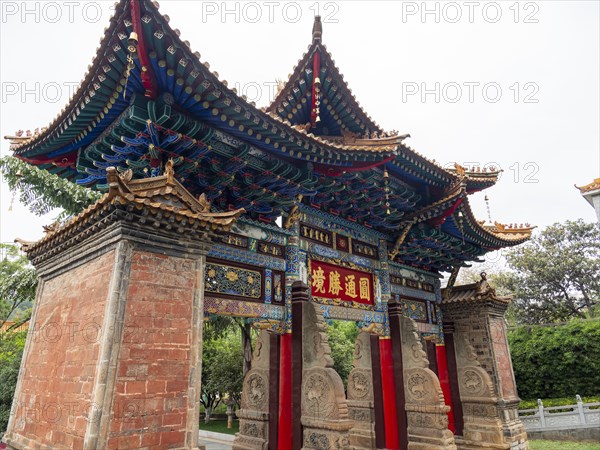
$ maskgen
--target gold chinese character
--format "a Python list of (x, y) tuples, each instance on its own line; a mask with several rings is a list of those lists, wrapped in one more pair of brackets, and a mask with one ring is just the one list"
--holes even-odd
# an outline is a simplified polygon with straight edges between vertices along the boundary
[(357, 297), (356, 290), (355, 276), (353, 275), (347, 275), (349, 276), (345, 276), (345, 293), (348, 297), (355, 298)]
[(329, 275), (329, 292), (334, 295), (339, 295), (339, 294), (342, 289), (340, 280), (340, 276), (339, 272), (335, 271), (331, 271)]
[(359, 284), (360, 286), (360, 298), (363, 300), (371, 301), (370, 291), (369, 287), (369, 279), (367, 278), (360, 278)]
[(316, 292), (325, 293), (324, 285), (325, 279), (325, 277), (323, 269), (319, 265), (318, 268), (312, 272), (312, 287), (314, 287)]

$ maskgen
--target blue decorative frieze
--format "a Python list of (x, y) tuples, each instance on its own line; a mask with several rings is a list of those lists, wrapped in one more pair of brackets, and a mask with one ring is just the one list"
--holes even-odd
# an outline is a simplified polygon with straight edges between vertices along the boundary
[(246, 236), (251, 238), (281, 245), (285, 245), (287, 236), (292, 235), (289, 231), (273, 225), (246, 220), (239, 219), (232, 228), (232, 232)]
[(427, 272), (422, 270), (396, 263), (396, 262), (388, 261), (390, 274), (396, 275), (417, 280), (422, 281), (429, 283), (434, 283), (435, 279), (441, 278), (441, 275), (435, 273)]
[(262, 299), (262, 273), (257, 270), (226, 265), (219, 263), (207, 262), (205, 273), (205, 291), (214, 294), (221, 294), (243, 298), (252, 299), (257, 301)]
[(418, 322), (429, 323), (428, 314), (427, 301), (415, 300), (401, 299), (401, 303), (403, 315), (412, 319)]
[(313, 256), (334, 260), (353, 263), (353, 264), (374, 270), (380, 268), (380, 263), (377, 261), (346, 253), (311, 242), (301, 240), (300, 244), (300, 248)]
[(359, 239), (378, 246), (378, 239), (386, 239), (385, 235), (376, 231), (363, 226), (359, 224), (347, 221), (341, 218), (301, 204), (300, 210), (303, 214), (301, 220), (312, 225), (334, 232), (344, 234), (353, 238)]
[(379, 242), (378, 246), (379, 250), (379, 255), (380, 261), (385, 262), (389, 261), (388, 260), (388, 252), (387, 241), (384, 239), (380, 239)]
[(306, 241), (302, 241), (303, 247), (307, 244), (307, 249), (311, 254), (316, 255), (327, 258), (334, 259), (343, 259), (345, 255), (338, 251), (331, 248), (324, 247), (318, 244), (310, 243)]
[(264, 299), (265, 303), (271, 303), (272, 301), (272, 270), (270, 269), (266, 269), (265, 272), (265, 290)]
[(369, 259), (359, 256), (351, 254), (352, 255), (347, 255), (347, 260), (357, 265), (373, 268), (379, 268), (380, 266), (379, 262), (374, 260)]
[(279, 272), (274, 272), (273, 275), (272, 292), (273, 302), (278, 303), (283, 303), (285, 299), (284, 297), (285, 291), (285, 278), (283, 273)]
[(299, 259), (299, 248), (294, 245), (289, 245), (286, 249), (286, 269), (285, 267), (286, 274), (298, 276), (300, 274)]
[(441, 281), (438, 279), (437, 278), (434, 282), (434, 284), (436, 300), (437, 303), (441, 303), (442, 299), (441, 288)]
[(315, 306), (320, 309), (325, 319), (341, 320), (345, 320), (358, 322), (362, 322), (367, 325), (374, 323), (384, 324), (385, 320), (385, 313), (381, 312), (336, 306), (332, 305), (326, 305), (315, 303)]
[(397, 285), (395, 284), (391, 284), (391, 294), (398, 294), (406, 296), (415, 297), (420, 299), (432, 301), (436, 302), (436, 298), (434, 293), (427, 292), (420, 290)]
[(433, 324), (418, 322), (416, 322), (419, 333), (427, 335), (439, 335), (440, 331), (440, 330), (437, 324)]
[(389, 274), (387, 270), (383, 266), (381, 270), (376, 272), (380, 283), (381, 295), (381, 300), (388, 298), (391, 293), (391, 287), (389, 279)]
[(236, 300), (217, 298), (207, 296), (204, 300), (204, 310), (205, 314), (225, 315), (230, 316), (276, 320), (282, 321), (284, 318), (285, 308), (282, 306)]
[(217, 258), (250, 265), (265, 267), (277, 270), (285, 271), (286, 267), (286, 262), (284, 259), (276, 258), (265, 255), (223, 245), (214, 245), (207, 256)]

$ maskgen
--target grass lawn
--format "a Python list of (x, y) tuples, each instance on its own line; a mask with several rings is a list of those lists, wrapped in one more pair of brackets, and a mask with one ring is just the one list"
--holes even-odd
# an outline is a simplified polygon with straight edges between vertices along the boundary
[(227, 428), (227, 420), (211, 420), (207, 425), (202, 419), (200, 423), (199, 429), (202, 430), (220, 433), (231, 434), (236, 434), (239, 430), (239, 421), (234, 419), (233, 423), (231, 430)]
[(581, 443), (565, 441), (558, 441), (536, 440), (530, 440), (529, 442), (531, 450), (600, 450), (600, 443)]

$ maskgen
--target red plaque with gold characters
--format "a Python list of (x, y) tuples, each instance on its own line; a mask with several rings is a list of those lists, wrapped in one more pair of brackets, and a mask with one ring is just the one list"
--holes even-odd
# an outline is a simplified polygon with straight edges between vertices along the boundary
[(339, 266), (315, 260), (311, 260), (310, 277), (311, 292), (313, 297), (370, 305), (374, 304), (373, 274), (371, 273)]

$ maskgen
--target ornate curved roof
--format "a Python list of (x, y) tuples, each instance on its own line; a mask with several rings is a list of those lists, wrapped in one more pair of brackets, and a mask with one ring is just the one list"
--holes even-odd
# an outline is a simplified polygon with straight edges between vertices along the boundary
[(323, 44), (319, 19), (315, 22), (313, 41), (272, 104), (262, 111), (221, 80), (169, 23), (169, 18), (158, 11), (158, 4), (139, 0), (120, 0), (91, 65), (68, 104), (48, 127), (33, 133), (18, 132), (7, 137), (16, 156), (60, 176), (95, 189), (109, 190), (109, 166), (124, 172), (130, 169), (135, 180), (160, 176), (168, 159), (176, 166), (177, 180), (195, 198), (202, 193), (222, 211), (245, 209), (251, 219), (269, 222), (301, 203), (381, 231), (395, 240), (402, 235), (406, 240), (399, 257), (424, 270), (441, 270), (477, 257), (490, 249), (521, 243), (531, 230), (515, 233), (485, 226), (475, 220), (468, 204), (467, 195), (495, 184), (500, 171), (445, 169), (404, 143), (409, 136), (382, 130), (361, 108)]

